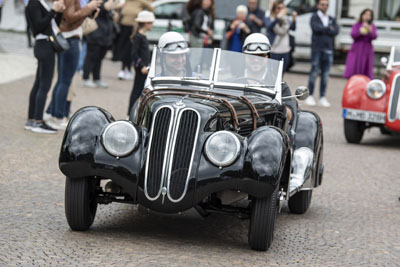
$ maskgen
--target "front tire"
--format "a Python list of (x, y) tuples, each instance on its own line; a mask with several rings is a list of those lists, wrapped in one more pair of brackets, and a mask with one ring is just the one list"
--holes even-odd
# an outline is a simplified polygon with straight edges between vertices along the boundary
[(252, 209), (249, 228), (248, 241), (251, 249), (261, 251), (266, 251), (271, 245), (273, 238), (274, 231), (277, 213), (278, 213), (279, 201), (279, 186), (277, 186), (273, 193), (269, 197), (263, 198), (255, 198), (252, 202)]
[(99, 183), (99, 179), (98, 181), (93, 178), (89, 178), (85, 177), (81, 178), (74, 178), (66, 177), (65, 198), (65, 212), (68, 223), (71, 229), (77, 231), (83, 231), (88, 230), (93, 223), (96, 213), (97, 209), (96, 194), (96, 187)]
[(364, 127), (364, 123), (357, 121), (344, 119), (344, 129), (345, 137), (348, 143), (350, 143), (359, 144), (363, 136), (363, 134), (365, 129)]
[(308, 209), (310, 205), (312, 196), (312, 190), (304, 190), (298, 192), (291, 197), (289, 198), (288, 205), (291, 212), (297, 214), (304, 214)]

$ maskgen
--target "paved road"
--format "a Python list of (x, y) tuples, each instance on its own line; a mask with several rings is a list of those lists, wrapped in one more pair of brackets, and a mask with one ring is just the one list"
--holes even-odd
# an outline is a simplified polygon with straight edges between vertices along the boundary
[[(100, 206), (92, 230), (83, 233), (70, 231), (64, 215), (64, 187), (65, 179), (58, 169), (57, 162), (62, 136), (62, 132), (52, 136), (35, 134), (24, 130), (23, 125), (26, 118), (28, 96), (33, 80), (33, 76), (0, 86), (0, 266), (63, 265), (81, 266), (85, 265), (146, 266), (219, 265), (224, 266), (240, 265), (249, 266), (283, 265), (302, 266), (399, 266), (400, 250), (400, 169), (399, 159), (400, 137), (382, 136), (376, 129), (367, 132), (361, 145), (347, 145), (343, 136), (340, 101), (344, 80), (335, 78), (329, 81), (328, 95), (333, 105), (330, 109), (314, 108), (321, 116), (324, 124), (325, 152), (325, 173), (323, 185), (314, 192), (311, 206), (308, 212), (302, 216), (290, 214), (285, 205), (278, 218), (274, 241), (269, 252), (255, 252), (250, 250), (247, 244), (248, 221), (218, 214), (202, 220), (193, 213), (169, 216), (163, 216), (139, 212), (135, 206), (120, 204)], [(109, 89), (88, 89), (79, 87), (79, 78), (75, 99), (72, 106), (73, 110), (86, 105), (98, 105), (108, 110), (118, 118), (124, 118), (132, 82), (115, 80), (119, 65), (105, 60), (103, 72), (104, 80), (111, 85)], [(307, 76), (288, 74), (284, 77), (292, 88), (307, 83)]]

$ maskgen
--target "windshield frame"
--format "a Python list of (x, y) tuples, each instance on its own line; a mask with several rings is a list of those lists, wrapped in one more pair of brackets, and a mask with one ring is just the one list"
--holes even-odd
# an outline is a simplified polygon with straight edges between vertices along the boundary
[(396, 67), (400, 66), (400, 61), (395, 61), (395, 54), (397, 49), (399, 54), (400, 52), (400, 47), (391, 46), (391, 51), (389, 56), (389, 60), (387, 66), (387, 70), (392, 70), (392, 67)]
[(176, 84), (200, 86), (204, 87), (204, 91), (222, 90), (226, 89), (233, 90), (253, 92), (264, 94), (274, 99), (277, 99), (279, 103), (282, 103), (281, 96), (283, 63), (283, 59), (279, 61), (278, 74), (275, 84), (270, 86), (274, 88), (269, 88), (265, 85), (261, 86), (241, 83), (223, 82), (217, 81), (218, 76), (218, 72), (217, 68), (220, 64), (222, 54), (224, 50), (214, 47), (212, 61), (210, 67), (210, 73), (208, 79), (198, 79), (191, 77), (155, 77), (156, 67), (156, 60), (158, 47), (154, 46), (152, 55), (151, 66), (149, 72), (148, 78), (146, 81), (146, 87), (152, 88), (157, 86), (171, 84)]

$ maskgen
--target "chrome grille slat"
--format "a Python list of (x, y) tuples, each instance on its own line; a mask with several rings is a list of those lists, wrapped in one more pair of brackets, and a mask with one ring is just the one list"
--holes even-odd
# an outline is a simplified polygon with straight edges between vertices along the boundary
[(193, 152), (195, 146), (195, 142), (197, 135), (199, 118), (195, 111), (191, 110), (184, 110), (181, 114), (179, 123), (179, 127), (175, 138), (176, 138), (174, 150), (170, 173), (168, 190), (169, 196), (172, 200), (177, 200), (182, 197), (185, 192), (187, 186), (188, 178), (190, 174), (190, 170), (192, 158), (191, 156)]
[(149, 199), (153, 199), (158, 197), (160, 193), (161, 189), (164, 172), (165, 159), (168, 143), (168, 137), (170, 132), (171, 126), (172, 110), (167, 107), (163, 107), (156, 112), (154, 116), (154, 120), (151, 131), (152, 131), (151, 136), (147, 166), (146, 171), (145, 187), (145, 191)]

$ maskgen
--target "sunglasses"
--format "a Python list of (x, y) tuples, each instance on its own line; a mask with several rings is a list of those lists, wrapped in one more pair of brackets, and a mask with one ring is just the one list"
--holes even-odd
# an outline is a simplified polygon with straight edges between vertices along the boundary
[(171, 43), (166, 45), (162, 50), (165, 51), (170, 52), (178, 50), (178, 49), (181, 50), (188, 48), (188, 46), (186, 42), (174, 42), (176, 43)]
[(253, 52), (258, 51), (256, 50), (262, 51), (267, 53), (270, 52), (271, 48), (271, 46), (267, 44), (263, 43), (253, 43), (246, 45), (244, 50), (247, 51)]

